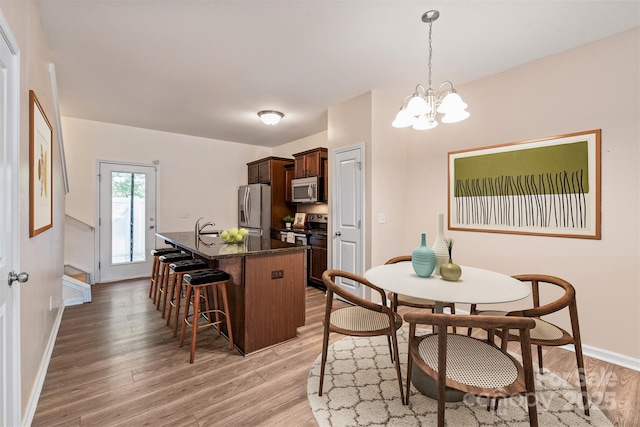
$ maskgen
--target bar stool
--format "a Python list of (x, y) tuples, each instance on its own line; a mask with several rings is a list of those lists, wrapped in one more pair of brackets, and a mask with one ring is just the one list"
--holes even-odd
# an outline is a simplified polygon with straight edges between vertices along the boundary
[(201, 260), (194, 259), (189, 260), (177, 261), (168, 265), (173, 277), (173, 278), (165, 296), (165, 300), (162, 317), (164, 317), (164, 311), (168, 305), (168, 310), (166, 326), (170, 326), (172, 311), (175, 307), (173, 334), (175, 338), (177, 334), (181, 299), (183, 294), (183, 277), (185, 273), (189, 273), (210, 268), (208, 264)]
[[(192, 326), (190, 357), (190, 363), (194, 362), (199, 317), (206, 314), (210, 323), (199, 327), (217, 327), (217, 335), (220, 336), (220, 324), (224, 321), (219, 319), (222, 314), (225, 319), (230, 349), (234, 349), (231, 323), (229, 315), (229, 309), (226, 289), (226, 285), (230, 279), (230, 275), (221, 270), (215, 269), (209, 269), (186, 274), (183, 277), (187, 285), (180, 342), (180, 347), (183, 347), (185, 338), (187, 325)], [(204, 288), (205, 311), (200, 310), (200, 296)], [(218, 289), (220, 290), (224, 311), (220, 310), (218, 306)], [(211, 289), (214, 299), (214, 307), (212, 310), (209, 303), (209, 289)], [(189, 316), (189, 308), (193, 297), (193, 314)], [(215, 314), (215, 321), (212, 321), (211, 314)], [(188, 318), (192, 316), (192, 323), (189, 322)]]
[(156, 304), (156, 309), (160, 311), (160, 306), (162, 298), (166, 291), (169, 280), (169, 273), (170, 275), (169, 265), (174, 262), (192, 259), (191, 255), (184, 253), (170, 253), (159, 257), (160, 267), (159, 281), (156, 287), (156, 294), (154, 300)]
[(156, 288), (160, 270), (160, 265), (159, 258), (160, 256), (172, 253), (181, 253), (181, 250), (176, 248), (162, 248), (151, 250), (151, 254), (154, 258), (153, 260), (151, 277), (150, 282), (149, 294), (149, 298), (153, 298), (153, 302), (155, 303)]

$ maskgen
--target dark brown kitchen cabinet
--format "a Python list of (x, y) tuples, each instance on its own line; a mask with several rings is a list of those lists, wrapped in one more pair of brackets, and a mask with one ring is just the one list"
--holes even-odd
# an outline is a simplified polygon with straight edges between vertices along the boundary
[(301, 178), (318, 176), (322, 176), (322, 158), (327, 158), (327, 149), (322, 147), (294, 154), (295, 164), (294, 170), (295, 172), (295, 178)]
[(287, 202), (291, 202), (292, 198), (292, 193), (291, 182), (293, 178), (294, 180), (294, 166), (295, 165), (292, 164), (285, 166), (285, 201)]
[(270, 168), (270, 162), (268, 160), (253, 164), (248, 164), (248, 184), (265, 183), (270, 183), (271, 179)]
[(273, 174), (275, 168), (282, 167), (286, 164), (293, 162), (289, 159), (281, 159), (273, 157), (267, 158), (248, 163), (248, 184), (265, 183), (271, 183)]
[(293, 167), (294, 159), (289, 159), (270, 156), (266, 158), (247, 163), (248, 171), (248, 184), (269, 184), (271, 187), (271, 227), (278, 228), (283, 226), (282, 217), (294, 214), (286, 203), (287, 199), (286, 190), (291, 187), (290, 182), (287, 183), (285, 175), (285, 168), (289, 166)]

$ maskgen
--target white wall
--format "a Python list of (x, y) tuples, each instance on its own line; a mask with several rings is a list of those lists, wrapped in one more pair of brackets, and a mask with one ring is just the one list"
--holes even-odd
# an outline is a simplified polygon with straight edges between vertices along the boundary
[[(13, 286), (20, 286), (21, 403), (23, 421), (28, 412), (34, 411), (40, 384), (46, 372), (46, 358), (53, 344), (56, 321), (63, 312), (62, 297), (64, 210), (64, 194), (56, 131), (49, 71), (50, 56), (35, 2), (0, 1), (0, 7), (8, 22), (20, 50), (20, 115), (19, 140), (20, 181), (19, 258), (20, 270), (29, 272), (29, 282)], [(29, 234), (29, 90), (34, 90), (54, 131), (52, 154), (52, 176), (53, 227), (30, 239)]]

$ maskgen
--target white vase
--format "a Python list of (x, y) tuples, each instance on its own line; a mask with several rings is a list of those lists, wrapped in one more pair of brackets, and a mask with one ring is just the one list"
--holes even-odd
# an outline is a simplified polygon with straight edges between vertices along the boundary
[(433, 274), (440, 275), (440, 265), (448, 263), (449, 256), (447, 247), (444, 235), (444, 214), (439, 212), (438, 217), (438, 228), (436, 237), (434, 242), (432, 248), (436, 256), (436, 265)]

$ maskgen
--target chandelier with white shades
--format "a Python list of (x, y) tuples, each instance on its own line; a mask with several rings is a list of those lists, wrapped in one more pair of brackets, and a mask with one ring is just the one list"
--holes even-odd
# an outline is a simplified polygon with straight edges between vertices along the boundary
[(403, 99), (401, 107), (392, 124), (395, 128), (403, 128), (411, 126), (417, 130), (431, 129), (438, 125), (436, 118), (437, 113), (443, 114), (441, 121), (445, 123), (454, 123), (464, 120), (469, 117), (470, 113), (466, 111), (467, 105), (457, 93), (451, 81), (446, 81), (441, 84), (436, 92), (432, 86), (432, 23), (439, 18), (439, 11), (431, 10), (422, 14), (422, 21), (429, 24), (429, 35), (428, 42), (429, 48), (428, 71), (428, 89), (424, 88), (423, 84), (418, 84), (413, 94), (407, 96)]

